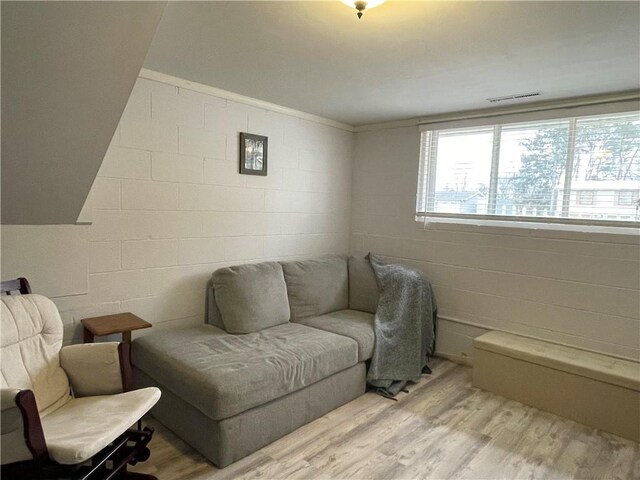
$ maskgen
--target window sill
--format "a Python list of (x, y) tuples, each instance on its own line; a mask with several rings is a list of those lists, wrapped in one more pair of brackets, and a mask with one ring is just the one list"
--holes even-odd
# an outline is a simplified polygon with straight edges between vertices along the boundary
[(416, 214), (415, 219), (417, 223), (426, 227), (431, 224), (452, 224), (496, 228), (568, 232), (585, 233), (596, 233), (618, 235), (640, 236), (640, 222), (629, 222), (622, 226), (616, 225), (610, 221), (586, 221), (570, 219), (566, 221), (543, 222), (538, 219), (524, 220), (520, 217), (509, 219), (499, 219), (482, 216), (468, 216), (452, 214), (430, 214), (426, 215)]

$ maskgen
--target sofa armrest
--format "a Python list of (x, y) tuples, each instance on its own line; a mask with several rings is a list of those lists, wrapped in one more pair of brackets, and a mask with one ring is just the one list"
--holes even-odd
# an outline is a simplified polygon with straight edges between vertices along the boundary
[(132, 371), (130, 363), (130, 344), (113, 342), (71, 345), (63, 347), (60, 352), (60, 362), (62, 367), (68, 375), (75, 397), (80, 397), (102, 395), (110, 395), (132, 390)]
[(4, 388), (0, 391), (1, 415), (0, 421), (1, 429), (1, 457), (3, 465), (26, 460), (43, 460), (48, 458), (46, 443), (34, 394), (31, 390), (24, 390)]

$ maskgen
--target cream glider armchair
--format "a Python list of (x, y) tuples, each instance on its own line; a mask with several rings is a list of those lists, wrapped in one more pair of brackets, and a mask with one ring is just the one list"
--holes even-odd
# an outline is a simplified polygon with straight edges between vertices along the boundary
[[(146, 460), (149, 456), (147, 445), (153, 433), (152, 428), (141, 429), (140, 419), (161, 398), (158, 388), (132, 389), (131, 369), (129, 359), (129, 344), (103, 343), (62, 346), (63, 326), (58, 310), (50, 299), (36, 294), (1, 295), (0, 365), (1, 371), (1, 458), (3, 479), (67, 478), (80, 479), (119, 478), (155, 478), (127, 472), (127, 465)], [(10, 282), (3, 282), (3, 292)], [(27, 282), (22, 292), (29, 291)]]

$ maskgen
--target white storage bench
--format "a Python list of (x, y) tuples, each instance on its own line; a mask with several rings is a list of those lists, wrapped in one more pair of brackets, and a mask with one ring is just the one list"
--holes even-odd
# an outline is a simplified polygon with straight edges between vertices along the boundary
[(473, 381), (474, 386), (605, 431), (640, 442), (640, 363), (618, 359), (601, 354), (593, 353), (506, 333), (493, 331), (474, 339), (475, 354), (474, 358)]

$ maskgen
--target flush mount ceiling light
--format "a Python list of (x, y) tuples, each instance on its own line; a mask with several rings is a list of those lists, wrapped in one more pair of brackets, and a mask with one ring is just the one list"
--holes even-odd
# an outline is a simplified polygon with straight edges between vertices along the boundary
[(370, 1), (362, 0), (357, 0), (353, 1), (347, 0), (341, 0), (342, 3), (357, 10), (357, 14), (358, 18), (361, 18), (366, 7), (370, 9), (375, 7), (385, 2), (382, 0), (368, 0)]

